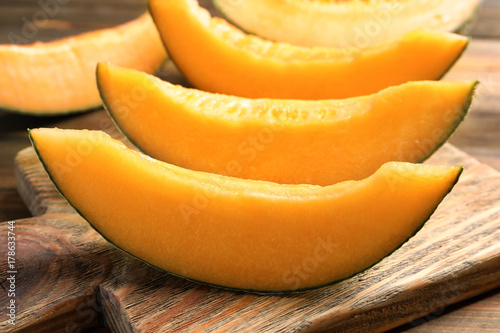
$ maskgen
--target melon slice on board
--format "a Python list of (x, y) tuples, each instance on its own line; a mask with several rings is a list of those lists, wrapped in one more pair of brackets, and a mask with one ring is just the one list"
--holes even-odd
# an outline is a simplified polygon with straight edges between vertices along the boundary
[[(100, 131), (45, 129), (33, 129), (29, 134), (39, 157), (58, 189), (82, 216), (109, 241), (132, 255), (168, 272), (196, 281), (232, 289), (263, 292), (284, 292), (317, 288), (348, 277), (372, 265), (395, 250), (419, 229), (458, 180), (462, 168), (393, 162), (385, 164), (373, 175), (361, 181), (348, 181), (325, 187), (310, 185), (283, 185), (263, 181), (247, 180), (185, 169), (156, 160), (127, 148)], [(316, 269), (301, 278), (294, 276), (294, 269), (312, 260)]]

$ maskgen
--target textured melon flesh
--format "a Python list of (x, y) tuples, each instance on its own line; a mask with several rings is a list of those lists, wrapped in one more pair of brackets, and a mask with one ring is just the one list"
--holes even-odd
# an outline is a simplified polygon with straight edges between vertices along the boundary
[(366, 49), (330, 48), (308, 48), (267, 41), (255, 36), (245, 34), (220, 18), (214, 18), (194, 0), (178, 0), (174, 1), (152, 0), (149, 3), (151, 13), (166, 47), (172, 59), (191, 83), (202, 90), (246, 97), (256, 97), (310, 99), (344, 98), (364, 95), (376, 92), (386, 87), (416, 80), (432, 80), (440, 78), (462, 53), (468, 42), (467, 38), (454, 34), (424, 31), (417, 31), (407, 34), (400, 40), (394, 43), (383, 44)]
[(245, 178), (292, 184), (299, 183), (327, 185), (346, 180), (358, 180), (368, 177), (387, 161), (420, 162), (436, 150), (451, 134), (465, 116), (470, 104), (475, 86), (474, 82), (419, 81), (389, 88), (373, 95), (341, 100), (302, 101), (296, 100), (247, 99), (204, 92), (173, 85), (150, 75), (107, 64), (99, 64), (97, 72), (98, 84), (105, 106), (117, 124), (133, 143), (150, 156), (185, 168)]
[(43, 115), (67, 113), (86, 110), (100, 106), (101, 102), (95, 81), (96, 64), (100, 61), (108, 61), (151, 73), (157, 70), (166, 58), (166, 53), (154, 24), (149, 14), (145, 14), (134, 20), (116, 27), (100, 30), (47, 43), (40, 42), (29, 45), (0, 45), (0, 67), (2, 71), (0, 78), (0, 107), (15, 111)]
[(325, 187), (309, 185), (281, 185), (269, 182), (246, 180), (184, 169), (158, 161), (129, 149), (100, 132), (50, 129), (31, 130), (31, 138), (40, 157), (55, 184), (72, 205), (106, 238), (117, 246), (137, 257), (166, 271), (194, 280), (225, 287), (266, 292), (288, 291), (318, 287), (349, 276), (372, 265), (392, 252), (416, 232), (454, 185), (461, 171), (461, 167), (446, 167), (396, 163), (388, 163), (373, 175), (362, 181), (344, 182)]
[(276, 0), (214, 0), (215, 6), (232, 22), (244, 30), (258, 35), (268, 39), (304, 46), (323, 46), (345, 48), (362, 48), (381, 43), (398, 40), (405, 34), (417, 29), (427, 29), (444, 32), (461, 32), (475, 16), (481, 0), (421, 0), (399, 1), (384, 0), (366, 1)]

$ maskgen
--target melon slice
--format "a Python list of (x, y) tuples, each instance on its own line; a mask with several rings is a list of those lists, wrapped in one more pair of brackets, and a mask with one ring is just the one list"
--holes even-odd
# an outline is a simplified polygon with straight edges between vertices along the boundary
[(45, 43), (39, 42), (29, 45), (0, 45), (0, 108), (33, 115), (56, 115), (87, 110), (101, 106), (101, 102), (95, 81), (95, 72), (96, 64), (101, 61), (111, 61), (117, 64), (151, 73), (156, 71), (166, 59), (166, 54), (156, 28), (149, 14), (146, 13), (138, 18), (122, 25)]
[(372, 95), (341, 100), (302, 101), (294, 100), (251, 99), (215, 94), (173, 85), (150, 75), (101, 62), (97, 71), (98, 84), (105, 107), (125, 135), (144, 152), (153, 157), (185, 168), (251, 179), (266, 180), (281, 183), (302, 183), (327, 185), (346, 180), (358, 180), (368, 177), (387, 161), (421, 162), (445, 142), (465, 116), (472, 100), (475, 82), (417, 81), (389, 88)]
[[(401, 163), (387, 163), (373, 175), (361, 181), (344, 182), (325, 187), (310, 185), (282, 185), (269, 182), (248, 180), (194, 171), (167, 164), (133, 151), (99, 131), (46, 129), (34, 129), (30, 135), (35, 148), (49, 175), (60, 191), (91, 225), (107, 239), (118, 247), (162, 270), (193, 280), (228, 288), (264, 292), (281, 292), (316, 288), (350, 276), (372, 265), (392, 252), (416, 232), (429, 217), (457, 180), (463, 168)], [(304, 265), (308, 267), (307, 274), (302, 274)]]
[(211, 18), (209, 12), (199, 6), (196, 0), (150, 0), (149, 4), (151, 13), (170, 56), (180, 70), (194, 86), (207, 91), (254, 98), (318, 99), (345, 98), (370, 94), (390, 86), (417, 80), (438, 80), (458, 58), (464, 50), (468, 42), (468, 38), (454, 34), (428, 31), (415, 31), (407, 34), (401, 39), (393, 43), (382, 44), (366, 49), (332, 48), (312, 48), (293, 46), (289, 44), (267, 41), (255, 36), (247, 35), (220, 18)]
[(384, 0), (366, 1), (286, 0), (213, 0), (214, 4), (227, 19), (244, 30), (272, 40), (281, 41), (303, 46), (321, 46), (345, 48), (363, 48), (385, 42), (398, 40), (405, 34), (417, 29), (428, 29), (436, 31), (466, 33), (474, 21), (480, 4), (480, 0), (420, 0), (402, 1)]

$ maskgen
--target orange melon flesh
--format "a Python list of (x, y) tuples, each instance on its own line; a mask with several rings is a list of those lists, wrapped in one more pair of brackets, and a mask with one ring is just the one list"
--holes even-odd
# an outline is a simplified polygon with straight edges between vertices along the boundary
[(280, 292), (316, 288), (350, 276), (372, 265), (392, 252), (417, 231), (456, 182), (463, 168), (399, 163), (387, 163), (373, 175), (361, 181), (344, 182), (325, 187), (309, 185), (282, 185), (270, 182), (247, 180), (189, 170), (161, 162), (131, 150), (99, 131), (46, 129), (35, 129), (29, 134), (39, 156), (54, 183), (71, 204), (107, 239), (118, 247), (158, 268), (189, 279), (228, 288), (265, 292)]
[(108, 61), (128, 67), (151, 73), (157, 70), (166, 58), (166, 53), (151, 16), (147, 13), (134, 20), (116, 27), (96, 31), (46, 43), (39, 42), (29, 45), (0, 45), (0, 67), (2, 71), (0, 78), (0, 108), (36, 115), (49, 115), (76, 112), (99, 107), (101, 102), (95, 81), (95, 68), (98, 61)]
[(394, 43), (382, 44), (366, 49), (332, 48), (313, 48), (294, 46), (288, 44), (268, 41), (244, 33), (220, 18), (211, 18), (209, 13), (198, 5), (197, 0), (150, 0), (149, 4), (151, 13), (169, 54), (180, 70), (195, 87), (208, 91), (253, 98), (320, 99), (345, 98), (370, 94), (390, 86), (417, 80), (433, 80), (441, 78), (463, 52), (468, 42), (466, 37), (449, 33), (425, 31), (414, 31), (407, 34), (400, 40)]
[(209, 93), (170, 84), (150, 75), (101, 63), (97, 71), (98, 85), (106, 108), (119, 127), (135, 145), (150, 156), (185, 168), (251, 179), (266, 180), (280, 183), (329, 185), (340, 181), (365, 179), (387, 161), (420, 162), (433, 153), (451, 134), (466, 115), (474, 92), (475, 82), (442, 82), (420, 81), (389, 88), (372, 95), (341, 100), (302, 101), (296, 100), (250, 99)]

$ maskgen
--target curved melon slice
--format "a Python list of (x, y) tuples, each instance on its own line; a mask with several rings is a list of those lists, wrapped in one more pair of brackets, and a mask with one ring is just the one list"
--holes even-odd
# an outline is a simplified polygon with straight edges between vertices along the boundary
[[(264, 292), (278, 292), (316, 288), (350, 276), (372, 265), (392, 252), (417, 231), (456, 182), (462, 169), (458, 167), (429, 166), (395, 162), (386, 164), (372, 176), (360, 181), (344, 182), (325, 187), (309, 185), (280, 185), (275, 183), (234, 178), (184, 169), (158, 161), (133, 151), (101, 132), (51, 129), (36, 129), (31, 131), (31, 139), (51, 178), (64, 196), (103, 236), (118, 247), (158, 268), (189, 279), (223, 287)], [(307, 274), (303, 274), (303, 267), (307, 267)]]
[(211, 18), (207, 10), (200, 8), (196, 0), (149, 0), (150, 10), (169, 54), (180, 70), (192, 84), (203, 90), (253, 98), (263, 97), (274, 98), (315, 99), (342, 98), (371, 94), (389, 86), (400, 84), (409, 81), (439, 79), (456, 60), (466, 47), (468, 39), (459, 35), (426, 31), (417, 31), (407, 34), (399, 41), (362, 50), (352, 49), (308, 48), (267, 41), (255, 36), (246, 35), (220, 18)]
[(400, 1), (385, 0), (365, 1), (287, 0), (213, 0), (214, 4), (226, 18), (244, 30), (258, 35), (268, 39), (304, 46), (321, 46), (345, 48), (363, 48), (385, 42), (398, 40), (405, 34), (417, 29), (429, 29), (434, 31), (467, 33), (467, 28), (474, 20), (480, 4), (480, 0), (422, 0)]
[(373, 95), (340, 100), (303, 101), (295, 100), (249, 99), (205, 92), (173, 85), (150, 75), (101, 63), (97, 71), (98, 86), (106, 108), (119, 127), (135, 145), (152, 157), (186, 168), (252, 179), (265, 180), (281, 183), (301, 183), (327, 185), (346, 180), (358, 180), (369, 176), (387, 161), (420, 162), (436, 150), (451, 134), (465, 116), (472, 100), (475, 82), (417, 81), (386, 89)]
[(40, 42), (29, 45), (0, 45), (0, 108), (35, 115), (54, 115), (88, 110), (100, 106), (101, 102), (95, 81), (95, 72), (96, 64), (101, 61), (108, 61), (128, 67), (152, 73), (157, 70), (167, 57), (156, 28), (149, 14), (145, 14), (136, 19), (116, 27), (100, 30), (47, 43)]

